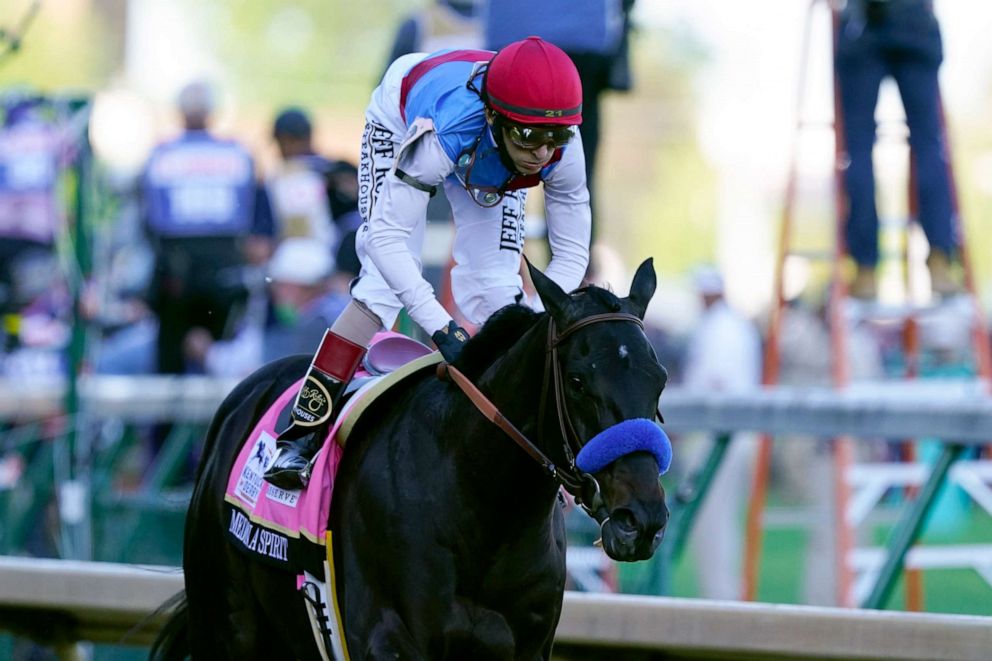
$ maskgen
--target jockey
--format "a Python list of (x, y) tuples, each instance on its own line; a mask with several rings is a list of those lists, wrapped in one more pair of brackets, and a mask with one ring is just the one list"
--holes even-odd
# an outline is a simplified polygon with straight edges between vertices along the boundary
[(442, 184), (453, 211), (455, 231), (451, 280), (455, 301), (467, 320), (479, 324), (501, 307), (524, 300), (520, 274), (526, 189), (543, 182), (551, 259), (546, 274), (567, 292), (580, 285), (588, 264), (591, 219), (581, 139), (575, 128), (581, 122), (582, 88), (575, 66), (563, 50), (534, 36), (508, 45), (499, 51), (454, 50), (404, 55), (391, 64), (367, 107), (359, 171), (360, 211), (364, 221), (357, 234), (357, 249), (363, 268), (351, 288), (352, 300), (324, 336), (293, 406), (290, 426), (277, 438), (277, 452), (265, 477), (271, 484), (291, 490), (307, 486), (311, 461), (325, 435), (334, 407), (361, 361), (374, 334), (393, 325), (402, 307), (429, 334), (447, 361), (455, 360), (469, 337), (436, 298), (430, 284), (423, 277), (421, 260), (427, 204)]

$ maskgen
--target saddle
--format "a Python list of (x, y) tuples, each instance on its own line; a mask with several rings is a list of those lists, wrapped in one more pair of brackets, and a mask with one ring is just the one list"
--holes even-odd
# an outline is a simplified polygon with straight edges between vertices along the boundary
[(288, 387), (264, 413), (245, 442), (229, 474), (224, 505), (228, 539), (234, 546), (254, 560), (292, 572), (307, 609), (316, 643), (323, 659), (349, 659), (342, 633), (342, 624), (336, 602), (332, 534), (327, 528), (335, 475), (343, 455), (345, 442), (361, 417), (380, 396), (424, 370), (432, 369), (443, 360), (441, 354), (416, 341), (396, 333), (381, 333), (376, 335), (338, 410), (338, 415), (314, 460), (312, 476), (306, 490), (287, 491), (264, 481), (262, 476), (274, 456), (277, 430), (285, 428), (291, 406), (303, 378)]
[(379, 397), (408, 378), (441, 362), (443, 356), (417, 341), (395, 333), (380, 333), (373, 339), (363, 364), (349, 388), (349, 393), (314, 460), (313, 474), (309, 486), (303, 490), (288, 491), (265, 482), (262, 478), (275, 453), (275, 440), (289, 415), (289, 409), (303, 379), (292, 384), (270, 405), (250, 433), (230, 471), (225, 497), (225, 523), (230, 541), (238, 548), (259, 561), (300, 574), (305, 570), (316, 574), (326, 560), (327, 528), (335, 477), (347, 438), (363, 415)]

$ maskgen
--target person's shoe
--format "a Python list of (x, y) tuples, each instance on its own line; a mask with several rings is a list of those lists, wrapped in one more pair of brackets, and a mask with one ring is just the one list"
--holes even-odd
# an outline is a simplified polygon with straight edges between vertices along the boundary
[(952, 261), (948, 253), (939, 249), (932, 249), (926, 261), (930, 276), (932, 293), (942, 296), (951, 296), (962, 292), (962, 288), (954, 275)]
[(851, 297), (864, 300), (874, 300), (877, 296), (876, 270), (873, 266), (862, 265), (858, 264), (855, 276), (849, 288), (849, 293)]
[(311, 476), (313, 459), (320, 448), (327, 429), (326, 425), (295, 439), (279, 438), (276, 444), (277, 450), (273, 461), (263, 476), (266, 481), (275, 486), (287, 490), (296, 490), (304, 488), (308, 485)]
[(290, 426), (282, 432), (276, 440), (276, 454), (262, 478), (275, 486), (289, 490), (305, 488), (309, 481), (313, 458), (321, 446), (333, 416), (334, 411), (367, 349), (327, 330), (312, 362), (292, 408)]

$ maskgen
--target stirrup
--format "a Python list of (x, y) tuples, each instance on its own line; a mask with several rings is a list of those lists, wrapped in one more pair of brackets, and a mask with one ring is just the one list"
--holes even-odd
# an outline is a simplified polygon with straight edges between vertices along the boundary
[(276, 469), (275, 463), (282, 455), (285, 448), (277, 451), (269, 468), (263, 476), (264, 480), (272, 485), (285, 490), (299, 490), (307, 487), (312, 476), (312, 472), (316, 459), (320, 453), (319, 449), (302, 469), (296, 469), (288, 468)]

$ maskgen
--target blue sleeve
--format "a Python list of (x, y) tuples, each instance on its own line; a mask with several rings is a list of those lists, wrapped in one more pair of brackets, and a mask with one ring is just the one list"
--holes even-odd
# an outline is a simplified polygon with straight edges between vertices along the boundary
[(264, 185), (258, 184), (255, 189), (254, 213), (252, 221), (251, 234), (257, 236), (262, 236), (271, 238), (275, 236), (275, 221), (274, 216), (267, 191)]

